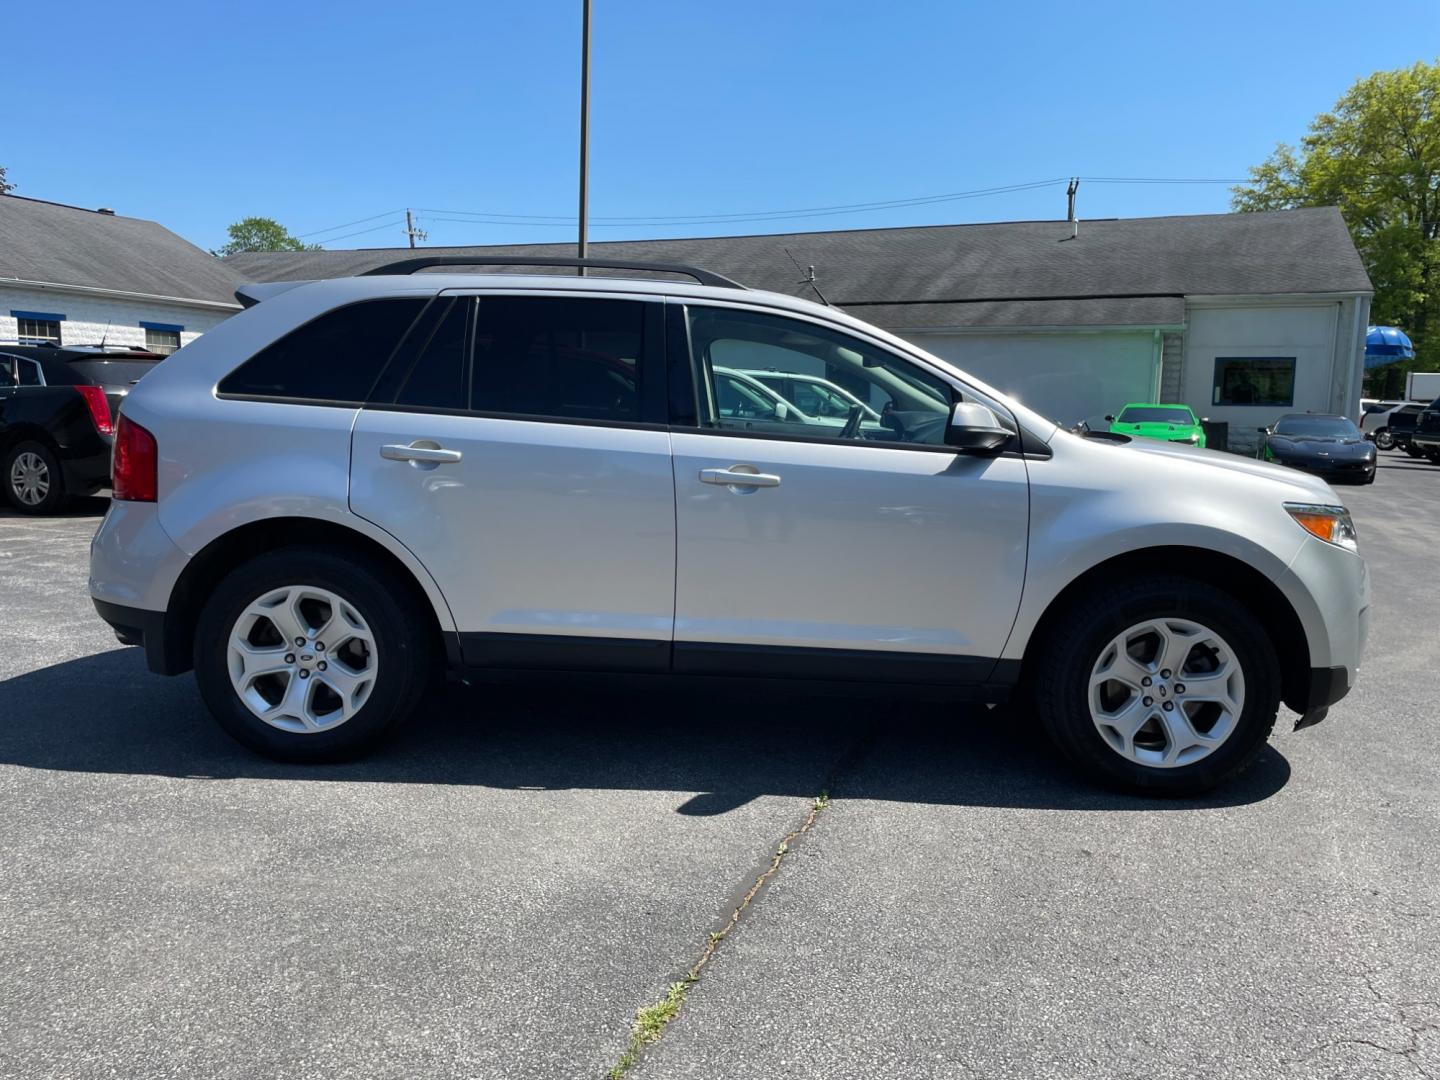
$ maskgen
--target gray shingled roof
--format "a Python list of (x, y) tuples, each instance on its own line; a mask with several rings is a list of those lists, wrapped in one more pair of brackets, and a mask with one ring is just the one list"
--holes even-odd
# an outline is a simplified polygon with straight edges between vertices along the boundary
[[(1186, 295), (1370, 292), (1370, 281), (1337, 208), (1318, 208), (1287, 211), (1084, 221), (1074, 239), (1070, 223), (1059, 221), (1015, 222), (771, 235), (593, 243), (594, 257), (682, 262), (703, 266), (754, 287), (813, 297), (785, 250), (802, 266), (814, 265), (818, 284), (830, 301), (880, 325), (900, 327), (979, 326), (1149, 326), (1181, 324)], [(410, 255), (570, 255), (574, 244), (559, 244), (247, 254), (225, 260), (240, 277), (257, 282), (346, 276)]]
[(162, 297), (234, 304), (234, 289), (239, 282), (232, 268), (155, 222), (15, 196), (0, 196), (0, 284), (7, 279), (89, 287)]

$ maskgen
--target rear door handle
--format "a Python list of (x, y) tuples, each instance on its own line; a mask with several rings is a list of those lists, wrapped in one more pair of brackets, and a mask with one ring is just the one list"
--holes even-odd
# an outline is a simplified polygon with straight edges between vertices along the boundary
[(728, 468), (709, 468), (700, 470), (699, 479), (705, 483), (732, 487), (767, 488), (779, 487), (782, 478), (774, 474), (761, 473), (752, 466), (735, 465)]
[(458, 462), (462, 460), (462, 451), (446, 449), (426, 440), (418, 440), (410, 444), (385, 444), (380, 449), (381, 457), (390, 460), (440, 464)]

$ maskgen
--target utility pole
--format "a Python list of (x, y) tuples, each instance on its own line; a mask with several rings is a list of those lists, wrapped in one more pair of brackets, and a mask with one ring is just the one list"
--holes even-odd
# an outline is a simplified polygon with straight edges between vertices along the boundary
[[(588, 180), (589, 75), (591, 28), (591, 0), (582, 0), (582, 46), (581, 69), (580, 133), (578, 240), (578, 258), (587, 258)], [(585, 276), (585, 268), (581, 266), (577, 268), (578, 276)]]
[(424, 230), (415, 227), (413, 223), (411, 210), (407, 208), (406, 213), (406, 227), (405, 231), (408, 238), (410, 249), (416, 248), (416, 239), (423, 241), (428, 239), (428, 233)]

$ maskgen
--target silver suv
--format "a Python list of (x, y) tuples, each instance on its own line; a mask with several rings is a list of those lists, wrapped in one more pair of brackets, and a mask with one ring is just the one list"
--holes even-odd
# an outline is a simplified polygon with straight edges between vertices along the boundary
[[(1350, 517), (1326, 483), (1288, 469), (1150, 440), (1073, 435), (931, 354), (836, 309), (746, 288), (699, 269), (651, 265), (672, 277), (414, 272), (483, 259), (410, 259), (357, 278), (243, 287), (247, 309), (165, 361), (128, 396), (117, 431), (114, 502), (92, 545), (91, 596), (122, 642), (144, 645), (150, 670), (170, 675), (194, 668), (204, 700), (227, 732), (262, 754), (314, 762), (358, 754), (418, 710), (442, 668), (593, 669), (948, 685), (955, 701), (1016, 702), (1037, 713), (1064, 754), (1102, 782), (1162, 793), (1198, 792), (1245, 768), (1264, 748), (1282, 701), (1312, 725), (1353, 685), (1367, 632), (1368, 580)], [(801, 425), (765, 409), (720, 408), (716, 366), (773, 382), (778, 371), (830, 383), (855, 402), (843, 420)]]

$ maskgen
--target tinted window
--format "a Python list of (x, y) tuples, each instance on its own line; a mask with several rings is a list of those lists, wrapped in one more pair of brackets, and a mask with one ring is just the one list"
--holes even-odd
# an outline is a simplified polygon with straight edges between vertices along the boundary
[(1296, 358), (1276, 357), (1262, 358), (1250, 357), (1218, 357), (1215, 362), (1212, 405), (1246, 405), (1293, 406)]
[(427, 301), (419, 298), (398, 298), (368, 301), (336, 309), (299, 328), (257, 353), (218, 384), (221, 394), (287, 398), (318, 401), (363, 402), (394, 349)]
[(942, 444), (951, 395), (949, 384), (904, 359), (839, 332), (797, 320), (739, 309), (690, 308), (690, 340), (710, 393), (701, 395), (707, 405), (711, 427), (830, 439), (843, 438), (887, 442)]
[(640, 419), (640, 368), (646, 304), (637, 301), (565, 298), (481, 297), (476, 308), (470, 406), (473, 410), (531, 416), (604, 421), (636, 421)]
[(70, 370), (81, 383), (105, 386), (129, 386), (153, 369), (157, 361), (128, 359), (124, 360), (87, 360), (70, 361)]
[(16, 364), (19, 386), (38, 386), (45, 385), (40, 366), (36, 361), (17, 357)]
[(1289, 416), (1281, 418), (1274, 428), (1275, 434), (1286, 435), (1333, 437), (1353, 438), (1357, 439), (1361, 437), (1359, 430), (1354, 423), (1347, 418), (1319, 416)]
[(449, 305), (425, 343), (395, 399), (397, 404), (463, 410), (466, 406), (465, 368), (468, 321), (475, 302), (469, 298), (441, 301)]

